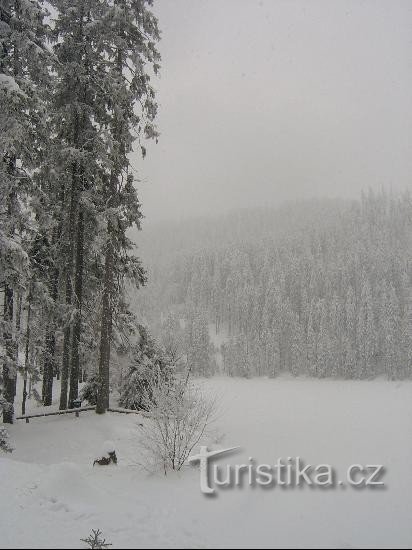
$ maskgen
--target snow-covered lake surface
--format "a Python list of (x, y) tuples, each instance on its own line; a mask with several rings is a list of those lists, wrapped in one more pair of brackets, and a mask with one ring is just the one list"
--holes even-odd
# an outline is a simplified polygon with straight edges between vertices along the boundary
[[(343, 473), (351, 463), (386, 465), (385, 489), (319, 488), (234, 488), (221, 490), (214, 499), (200, 493), (198, 467), (189, 467), (181, 473), (168, 476), (150, 475), (140, 467), (139, 424), (146, 420), (134, 415), (107, 414), (102, 418), (89, 411), (76, 418), (72, 415), (32, 420), (29, 425), (19, 420), (10, 430), (15, 450), (13, 455), (0, 457), (0, 547), (64, 548), (83, 547), (79, 540), (98, 528), (114, 548), (132, 548), (331, 547), (347, 548), (368, 547), (412, 547), (412, 541), (412, 383), (391, 383), (383, 381), (351, 382), (280, 379), (245, 380), (218, 378), (204, 382), (205, 390), (219, 396), (220, 411), (208, 444), (211, 449), (242, 446), (241, 452), (224, 460), (239, 464), (252, 457), (259, 463), (274, 463), (278, 457), (301, 457), (310, 464), (328, 463)], [(106, 439), (114, 442), (119, 460), (118, 466), (92, 468), (92, 463)]]

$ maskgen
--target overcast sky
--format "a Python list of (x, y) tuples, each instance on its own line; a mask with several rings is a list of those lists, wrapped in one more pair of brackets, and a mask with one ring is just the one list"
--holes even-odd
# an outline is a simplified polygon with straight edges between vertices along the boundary
[(155, 7), (162, 33), (162, 74), (156, 84), (160, 106), (158, 121), (161, 137), (158, 145), (149, 145), (147, 159), (135, 163), (141, 179), (139, 191), (147, 221), (201, 215), (247, 206), (275, 205), (284, 200), (317, 196), (359, 196), (362, 187), (412, 188), (412, 1), (342, 0), (156, 0)]

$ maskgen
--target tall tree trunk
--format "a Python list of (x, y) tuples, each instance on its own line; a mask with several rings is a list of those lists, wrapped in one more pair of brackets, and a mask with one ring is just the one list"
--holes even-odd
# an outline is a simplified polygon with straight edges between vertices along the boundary
[[(67, 307), (70, 308), (72, 304), (73, 294), (72, 284), (73, 266), (74, 242), (73, 227), (74, 229), (76, 207), (78, 198), (77, 187), (77, 166), (74, 164), (72, 174), (69, 213), (65, 236), (66, 258), (65, 291), (65, 302)], [(71, 338), (72, 330), (72, 320), (66, 319), (66, 324), (64, 330), (61, 375), (60, 410), (67, 409), (70, 365)]]
[[(99, 385), (96, 410), (97, 414), (103, 414), (109, 406), (110, 394), (110, 389), (109, 385), (110, 377), (110, 364), (113, 311), (114, 287), (114, 260), (115, 254), (114, 229), (109, 218), (107, 225), (107, 246), (105, 256), (105, 262), (104, 283), (102, 303), (101, 334), (99, 354)], [(106, 205), (112, 207), (115, 205), (116, 199), (118, 178), (121, 170), (114, 160), (114, 167), (111, 172), (108, 184)], [(115, 116), (113, 137), (120, 150), (125, 149), (121, 137), (120, 124)], [(120, 47), (117, 52), (117, 71), (120, 78), (122, 78), (123, 66), (123, 53)]]
[(4, 397), (9, 406), (3, 410), (3, 423), (13, 424), (14, 408), (14, 400), (16, 393), (16, 382), (17, 378), (16, 369), (16, 348), (13, 336), (13, 321), (14, 299), (14, 291), (10, 286), (6, 285), (4, 293), (4, 319), (5, 323), (4, 338), (6, 357), (3, 367), (4, 393)]
[(47, 330), (45, 342), (46, 351), (46, 355), (44, 364), (43, 383), (43, 402), (44, 406), (48, 406), (52, 405), (53, 395), (53, 389), (54, 369), (55, 363), (54, 359), (56, 346), (56, 342), (55, 333), (53, 327), (49, 326)]
[(28, 299), (27, 326), (26, 331), (25, 356), (23, 382), (22, 410), (22, 415), (25, 415), (26, 411), (27, 391), (27, 387), (29, 368), (29, 359), (30, 341), (31, 319), (32, 291), (30, 286), (29, 292)]
[(109, 406), (109, 386), (110, 364), (112, 324), (112, 309), (114, 253), (110, 228), (109, 230), (105, 261), (104, 283), (102, 303), (101, 332), (99, 356), (99, 384), (96, 411), (99, 415), (105, 413)]
[(14, 340), (14, 346), (15, 366), (16, 386), (14, 389), (14, 394), (16, 397), (17, 391), (17, 377), (19, 362), (19, 338), (21, 330), (22, 307), (23, 301), (23, 296), (21, 291), (17, 292), (16, 317), (16, 334)]
[(77, 227), (76, 240), (75, 279), (75, 298), (76, 314), (73, 328), (71, 358), (70, 382), (69, 403), (69, 407), (73, 407), (73, 401), (78, 398), (78, 386), (80, 367), (80, 355), (79, 351), (82, 327), (82, 310), (83, 288), (84, 247), (84, 215), (81, 205), (79, 211)]
[[(3, 375), (4, 397), (9, 405), (3, 412), (3, 422), (12, 424), (14, 413), (14, 400), (16, 393), (17, 371), (17, 361), (16, 344), (14, 339), (13, 330), (14, 298), (14, 291), (11, 285), (6, 283), (4, 291), (4, 331), (3, 336), (6, 355), (3, 366)], [(7, 209), (10, 220), (12, 219), (15, 211), (15, 205), (17, 201), (15, 192), (13, 189), (7, 199)], [(12, 155), (3, 159), (7, 164), (7, 171), (10, 176), (16, 175), (16, 157)], [(9, 235), (14, 236), (15, 232), (15, 226), (13, 222)]]
[[(66, 293), (66, 304), (71, 306), (73, 302), (73, 293), (72, 282), (74, 263), (75, 242), (74, 229), (77, 214), (80, 210), (79, 199), (84, 172), (78, 161), (73, 166), (71, 187), (70, 208), (69, 218), (67, 252)], [(72, 345), (73, 341), (78, 342), (80, 333), (75, 337), (72, 319), (66, 326), (64, 331), (63, 352), (61, 375), (61, 383), (60, 410), (67, 408), (68, 401), (69, 375), (71, 371), (70, 362), (72, 358)], [(85, 113), (76, 111), (75, 117), (73, 123), (73, 136), (72, 134), (73, 146), (77, 149), (83, 149)], [(84, 41), (84, 3), (81, 3), (79, 9), (79, 22), (76, 39), (79, 45)], [(76, 97), (75, 102), (84, 103), (87, 90), (84, 86), (82, 92)], [(78, 62), (83, 63), (83, 51), (77, 51), (77, 55), (79, 55)], [(75, 286), (77, 283), (77, 273), (74, 273), (75, 279)]]
[[(55, 355), (56, 343), (54, 323), (54, 314), (48, 324), (46, 329), (45, 342), (45, 352), (43, 370), (43, 385), (42, 398), (44, 406), (49, 406), (52, 404), (53, 392), (53, 382), (55, 367)], [(57, 301), (59, 269), (54, 268), (52, 273), (51, 282), (51, 296), (54, 304)]]

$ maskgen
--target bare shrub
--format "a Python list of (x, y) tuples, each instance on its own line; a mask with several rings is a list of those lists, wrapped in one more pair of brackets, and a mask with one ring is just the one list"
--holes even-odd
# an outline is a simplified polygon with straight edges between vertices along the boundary
[(166, 381), (151, 388), (150, 393), (146, 398), (146, 405), (151, 417), (143, 428), (142, 445), (146, 461), (146, 466), (150, 464), (150, 469), (162, 469), (166, 475), (169, 470), (180, 471), (193, 449), (200, 441), (206, 433), (213, 418), (213, 414), (216, 409), (216, 402), (207, 398), (198, 387), (187, 380)]

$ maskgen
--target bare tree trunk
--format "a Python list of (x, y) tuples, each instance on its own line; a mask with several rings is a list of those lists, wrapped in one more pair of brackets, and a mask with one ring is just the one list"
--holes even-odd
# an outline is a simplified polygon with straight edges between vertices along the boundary
[(84, 214), (80, 206), (78, 218), (76, 238), (75, 282), (76, 317), (73, 328), (71, 358), (70, 384), (69, 401), (69, 407), (73, 407), (73, 401), (78, 398), (78, 387), (80, 367), (80, 356), (79, 351), (82, 327), (82, 310), (83, 288), (84, 247)]
[[(3, 412), (3, 422), (12, 424), (14, 413), (14, 400), (16, 393), (17, 369), (17, 360), (16, 347), (14, 339), (13, 330), (14, 298), (14, 292), (13, 287), (6, 283), (4, 293), (4, 313), (3, 317), (4, 321), (4, 331), (3, 336), (6, 355), (3, 365), (3, 375), (4, 397), (9, 405)], [(16, 171), (16, 157), (13, 155), (3, 160), (7, 163), (7, 171), (9, 175), (14, 175)], [(7, 210), (10, 218), (13, 216), (16, 199), (15, 191), (12, 191), (7, 201)], [(10, 235), (14, 235), (15, 231), (14, 226), (10, 230)]]
[(101, 334), (99, 356), (99, 386), (96, 410), (98, 414), (104, 414), (109, 406), (109, 390), (110, 361), (111, 345), (112, 319), (113, 272), (113, 265), (114, 257), (113, 244), (111, 236), (111, 231), (109, 230), (108, 240), (105, 258), (105, 262), (104, 285), (102, 303)]
[(27, 386), (29, 367), (29, 360), (30, 338), (31, 316), (32, 293), (30, 284), (28, 299), (27, 327), (26, 331), (25, 356), (24, 371), (23, 394), (22, 403), (22, 415), (25, 415), (26, 411), (27, 390)]
[[(73, 293), (72, 282), (74, 263), (75, 242), (74, 229), (77, 215), (80, 211), (79, 198), (82, 187), (84, 171), (79, 162), (75, 162), (73, 166), (71, 189), (69, 221), (68, 232), (67, 254), (66, 291), (66, 304), (71, 306), (73, 302)], [(67, 408), (68, 402), (69, 376), (73, 368), (70, 364), (73, 353), (73, 349), (77, 347), (80, 336), (81, 328), (81, 323), (73, 328), (73, 322), (67, 323), (64, 331), (63, 352), (61, 374), (61, 383), (60, 410)], [(83, 149), (84, 132), (85, 114), (76, 112), (73, 124), (73, 144), (76, 149)], [(79, 44), (84, 41), (84, 10), (85, 6), (81, 2), (80, 7), (78, 32), (76, 38)], [(85, 101), (85, 97), (87, 93), (87, 88), (83, 87), (80, 97), (76, 96), (76, 101)], [(79, 272), (74, 272), (75, 282), (75, 288), (78, 283)], [(78, 61), (82, 63), (83, 52), (81, 52)], [(81, 269), (80, 278), (83, 276), (83, 269)], [(76, 270), (78, 259), (76, 256)], [(80, 261), (83, 263), (83, 254)], [(76, 380), (73, 384), (77, 384), (77, 375)], [(70, 388), (72, 393), (75, 389)]]
[[(59, 406), (60, 410), (67, 409), (68, 388), (69, 382), (70, 349), (71, 329), (71, 324), (68, 320), (64, 329), (63, 346), (63, 351), (61, 371), (61, 381), (60, 402)], [(71, 281), (71, 274), (68, 274), (66, 280), (66, 305), (71, 305), (72, 298)]]
[[(99, 387), (97, 400), (96, 411), (99, 415), (105, 413), (109, 406), (110, 394), (110, 365), (111, 345), (113, 314), (114, 288), (114, 264), (115, 252), (114, 229), (110, 220), (108, 220), (107, 227), (107, 244), (105, 256), (105, 262), (104, 285), (102, 303), (101, 336), (99, 355)], [(116, 201), (118, 178), (121, 172), (121, 168), (115, 162), (108, 183), (108, 195), (106, 204), (113, 207)], [(115, 116), (114, 125), (114, 139), (118, 144), (119, 149), (123, 151), (125, 146), (121, 138), (120, 123)], [(123, 68), (123, 52), (121, 48), (117, 49), (117, 71), (120, 79), (122, 78)]]
[[(43, 369), (43, 392), (42, 397), (44, 406), (49, 406), (52, 404), (53, 392), (53, 382), (55, 366), (55, 358), (56, 340), (55, 335), (54, 320), (52, 319), (48, 324), (46, 331), (45, 342), (45, 353)], [(59, 273), (57, 268), (54, 268), (52, 276), (52, 287), (51, 292), (53, 303), (55, 303), (57, 299), (58, 287), (58, 279)]]
[(55, 364), (54, 358), (55, 354), (56, 342), (54, 330), (50, 325), (47, 330), (45, 346), (46, 348), (46, 355), (44, 363), (43, 384), (43, 403), (46, 407), (52, 405), (53, 393), (54, 363)]
[[(66, 263), (65, 286), (65, 303), (69, 308), (72, 304), (73, 292), (72, 285), (73, 265), (74, 243), (73, 230), (75, 222), (75, 216), (77, 201), (77, 167), (73, 166), (70, 203), (68, 222), (66, 228), (65, 242), (66, 250)], [(72, 328), (72, 324), (71, 320), (66, 320), (66, 324), (64, 329), (63, 348), (63, 355), (62, 360), (61, 375), (60, 410), (67, 409), (68, 401), (69, 371), (70, 373), (70, 353)]]
[(16, 382), (17, 378), (16, 371), (16, 362), (17, 360), (15, 343), (13, 337), (13, 321), (14, 299), (14, 291), (10, 286), (6, 285), (4, 293), (4, 312), (5, 330), (3, 335), (5, 344), (6, 358), (3, 367), (4, 393), (4, 397), (9, 406), (3, 410), (3, 423), (13, 424), (14, 408), (14, 400), (16, 393)]

